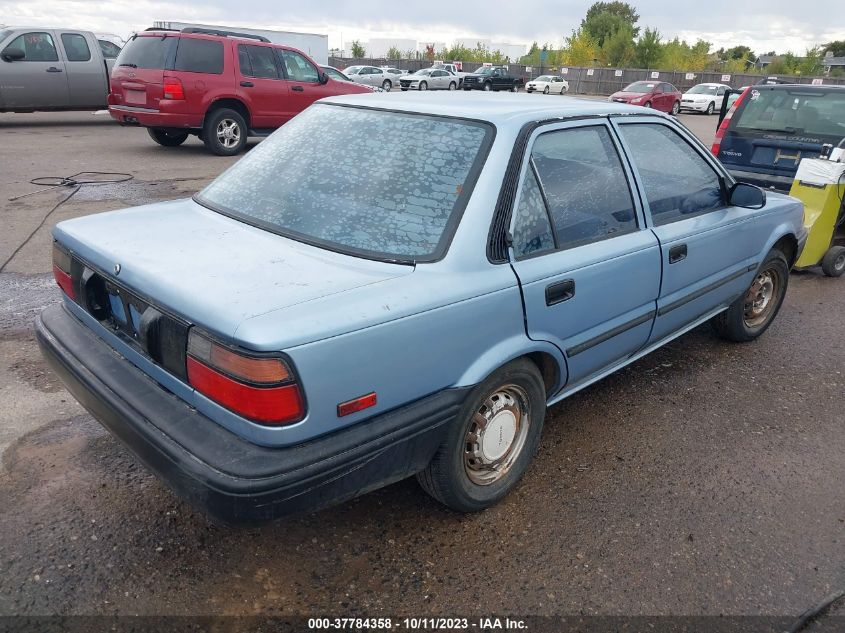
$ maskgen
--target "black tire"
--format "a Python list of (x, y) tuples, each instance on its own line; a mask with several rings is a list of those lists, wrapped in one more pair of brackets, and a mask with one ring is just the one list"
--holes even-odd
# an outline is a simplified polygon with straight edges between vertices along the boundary
[[(789, 264), (786, 255), (777, 249), (773, 249), (758, 268), (754, 280), (748, 290), (735, 300), (727, 310), (714, 317), (711, 321), (712, 326), (721, 337), (734, 342), (748, 342), (757, 338), (766, 331), (777, 315), (782, 305), (788, 285), (789, 277)], [(755, 316), (755, 309), (766, 285), (760, 280), (769, 274), (773, 285), (771, 298), (766, 302), (764, 311)], [(759, 298), (752, 303), (755, 296)]]
[(419, 90), (421, 91), (425, 91), (428, 89), (427, 82), (423, 81), (419, 83)]
[(672, 115), (677, 116), (680, 112), (680, 102), (676, 101), (675, 101), (672, 108), (671, 113)]
[(652, 108), (652, 102), (648, 101), (644, 104), (643, 103), (643, 107), (648, 108)]
[(845, 247), (841, 246), (832, 246), (825, 254), (821, 262), (821, 267), (824, 274), (830, 277), (837, 277), (842, 276), (845, 271)]
[[(246, 123), (241, 114), (234, 110), (227, 108), (219, 108), (207, 114), (202, 134), (202, 139), (206, 146), (212, 153), (222, 156), (234, 156), (241, 152), (246, 144), (248, 132)], [(237, 132), (237, 138), (224, 139), (219, 136), (221, 125), (232, 126), (233, 134)]]
[[(476, 512), (494, 505), (511, 491), (522, 477), (538, 448), (545, 413), (546, 395), (543, 381), (537, 366), (527, 359), (519, 359), (500, 368), (472, 390), (449, 428), (445, 438), (427, 467), (416, 476), (425, 491), (435, 499), (450, 508), (460, 512)], [(508, 403), (519, 403), (520, 411), (527, 411), (527, 415), (520, 414), (518, 422), (528, 421), (524, 424), (514, 423), (519, 430), (515, 431), (504, 453), (499, 455), (503, 471), (496, 473), (475, 464), (481, 464), (475, 456), (482, 455), (483, 436), (477, 437), (473, 451), (468, 450), (470, 443), (469, 435), (473, 430), (478, 431), (477, 414), (490, 423), (506, 410), (513, 411)], [(498, 452), (502, 447), (502, 428), (501, 421), (491, 443)], [(496, 477), (485, 483), (474, 481), (480, 477)], [(501, 402), (499, 409), (494, 408)]]
[(382, 89), (387, 92), (390, 92), (392, 88), (392, 82), (386, 78), (382, 84)]
[(173, 130), (166, 128), (147, 128), (149, 136), (158, 144), (167, 147), (174, 147), (179, 146), (185, 142), (190, 133), (177, 130)]
[(713, 114), (715, 109), (715, 105), (714, 102), (710, 102), (707, 107), (705, 114), (707, 115), (711, 115)]
[(449, 90), (452, 91), (456, 90), (457, 88), (457, 86), (455, 82), (450, 82), (449, 86)]
[(493, 87), (491, 82), (485, 82), (483, 86), (483, 90), (486, 91), (492, 91)]
[(549, 94), (550, 90), (548, 86), (546, 86), (543, 91), (543, 94)]

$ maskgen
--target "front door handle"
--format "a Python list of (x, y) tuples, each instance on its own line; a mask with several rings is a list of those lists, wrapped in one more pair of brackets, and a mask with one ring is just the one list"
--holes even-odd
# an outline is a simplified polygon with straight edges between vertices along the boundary
[(300, 92), (304, 92), (304, 88), (302, 86), (296, 85), (298, 86), (294, 86), (290, 89), (293, 91)]
[(686, 244), (682, 244), (671, 247), (669, 251), (669, 263), (672, 264), (679, 262), (686, 259), (688, 253)]
[(551, 306), (571, 299), (575, 294), (575, 281), (572, 279), (565, 280), (548, 285), (545, 290), (545, 298), (547, 306)]
[(241, 81), (240, 84), (240, 86), (245, 87), (254, 87), (254, 83), (250, 81)]
[(46, 69), (46, 72), (55, 73), (59, 73), (63, 72), (62, 69), (55, 67), (50, 67)]

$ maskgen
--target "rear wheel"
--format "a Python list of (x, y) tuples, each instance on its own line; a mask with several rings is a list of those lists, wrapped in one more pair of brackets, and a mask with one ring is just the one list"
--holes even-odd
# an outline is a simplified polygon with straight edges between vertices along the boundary
[(671, 113), (676, 116), (679, 114), (680, 110), (680, 103), (676, 100), (673, 104), (672, 108)]
[(822, 271), (829, 277), (837, 277), (842, 276), (845, 271), (845, 247), (841, 246), (832, 246), (825, 254), (821, 262)]
[(714, 114), (715, 106), (714, 102), (710, 102), (707, 107), (706, 111), (706, 115), (710, 115)]
[(756, 339), (769, 327), (779, 311), (786, 293), (789, 277), (789, 266), (786, 256), (779, 250), (773, 248), (760, 266), (750, 287), (729, 308), (712, 319), (711, 323), (718, 334), (724, 338), (737, 342), (747, 342)]
[(244, 118), (237, 111), (226, 108), (222, 108), (213, 111), (207, 115), (203, 130), (202, 138), (207, 148), (215, 154), (223, 156), (232, 156), (237, 154), (244, 148), (247, 138), (247, 127)]
[(449, 86), (449, 90), (452, 91), (456, 90), (457, 88), (457, 86), (455, 82), (450, 82)]
[(392, 88), (392, 84), (390, 80), (385, 79), (382, 85), (383, 90), (387, 92), (390, 92)]
[(520, 480), (538, 447), (545, 413), (545, 390), (542, 378), (535, 364), (526, 359), (519, 359), (497, 370), (475, 388), (469, 395), (429, 465), (416, 476), (422, 486), (432, 497), (454, 510), (462, 512), (474, 512), (490, 507), (504, 497)]
[(167, 147), (175, 147), (180, 145), (185, 142), (190, 133), (186, 132), (164, 128), (147, 128), (149, 136), (158, 144)]
[(519, 87), (518, 83), (514, 82), (513, 87), (512, 85), (511, 91), (515, 93), (519, 91)]

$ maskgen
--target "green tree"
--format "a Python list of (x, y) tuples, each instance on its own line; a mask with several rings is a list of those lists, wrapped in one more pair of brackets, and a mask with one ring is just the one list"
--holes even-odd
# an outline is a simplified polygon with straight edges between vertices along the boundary
[(724, 61), (737, 60), (745, 58), (752, 59), (757, 59), (753, 51), (750, 47), (743, 45), (739, 45), (726, 49), (723, 48), (716, 52), (720, 60)]
[(630, 27), (626, 23), (613, 33), (606, 37), (601, 47), (599, 56), (604, 65), (617, 67), (628, 67), (633, 63), (635, 56), (635, 47), (632, 32)]
[(358, 40), (352, 40), (350, 47), (351, 51), (350, 51), (353, 58), (363, 58), (366, 54), (366, 50), (362, 43)]
[[(631, 28), (634, 38), (638, 37), (640, 29), (636, 25), (640, 17), (633, 5), (617, 0), (608, 2), (600, 1), (590, 6), (581, 24), (582, 29), (586, 26), (586, 23), (594, 19), (600, 14), (605, 13), (618, 17), (623, 22), (628, 24)], [(588, 28), (588, 31), (595, 37), (597, 37), (596, 33)]]
[(630, 26), (624, 19), (617, 15), (607, 12), (602, 12), (585, 19), (582, 23), (582, 29), (586, 31), (597, 43), (600, 47), (604, 46), (605, 40), (610, 37), (615, 33), (626, 26)]
[(814, 47), (805, 51), (805, 56), (797, 61), (796, 71), (802, 75), (807, 76), (819, 75), (823, 73), (823, 64), (822, 62), (824, 54), (820, 47)]
[(845, 40), (835, 40), (837, 41), (832, 41), (824, 45), (822, 48), (823, 53), (827, 52), (831, 52), (833, 56), (840, 57), (845, 56)]
[(582, 67), (593, 66), (597, 57), (598, 49), (598, 44), (588, 32), (583, 28), (573, 32), (570, 36), (566, 38), (562, 54), (561, 64), (569, 66)]
[(393, 46), (388, 50), (386, 55), (387, 59), (391, 59), (396, 60), (402, 59), (402, 53), (397, 47)]
[(655, 29), (651, 29), (647, 27), (634, 46), (634, 62), (636, 67), (641, 68), (654, 68), (658, 67), (663, 54), (663, 48), (660, 33)]

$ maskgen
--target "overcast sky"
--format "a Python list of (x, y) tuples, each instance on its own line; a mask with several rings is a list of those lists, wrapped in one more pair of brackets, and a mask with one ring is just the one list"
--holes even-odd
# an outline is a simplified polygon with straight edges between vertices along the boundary
[[(66, 26), (126, 36), (159, 20), (188, 21), (329, 34), (329, 46), (334, 48), (358, 39), (365, 41), (372, 37), (395, 37), (451, 43), (456, 37), (477, 37), (512, 43), (548, 42), (556, 45), (576, 27), (592, 2), (580, 0), (522, 0), (518, 2), (497, 2), (469, 0), (448, 5), (442, 12), (427, 2), (404, 2), (369, 0), (346, 2), (339, 0), (294, 3), (271, 0), (183, 0), (179, 2), (161, 0), (0, 0), (0, 23), (12, 25)], [(695, 2), (676, 0), (642, 0), (633, 3), (641, 16), (639, 25), (656, 27), (665, 38), (677, 36), (691, 40), (702, 38), (713, 43), (715, 47), (748, 44), (758, 54), (772, 50), (802, 53), (807, 46), (845, 37), (842, 0), (711, 0)]]

